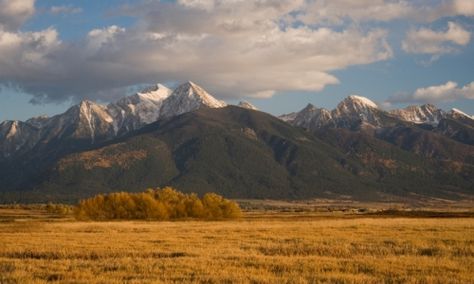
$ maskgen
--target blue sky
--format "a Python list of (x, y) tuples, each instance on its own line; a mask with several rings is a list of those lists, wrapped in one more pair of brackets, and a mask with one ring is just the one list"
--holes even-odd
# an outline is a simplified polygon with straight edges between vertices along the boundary
[(422, 0), (416, 1), (362, 0), (306, 1), (302, 0), (221, 2), (212, 0), (148, 1), (97, 1), (17, 0), (14, 8), (11, 1), (0, 0), (0, 80), (0, 120), (24, 119), (43, 114), (52, 115), (62, 112), (82, 99), (90, 99), (105, 103), (129, 94), (134, 86), (159, 82), (170, 85), (189, 80), (196, 82), (218, 98), (234, 103), (241, 99), (249, 100), (262, 110), (275, 114), (287, 113), (301, 109), (308, 103), (331, 109), (345, 97), (351, 94), (366, 96), (385, 108), (403, 107), (412, 104), (433, 103), (444, 109), (457, 108), (474, 115), (474, 0)]

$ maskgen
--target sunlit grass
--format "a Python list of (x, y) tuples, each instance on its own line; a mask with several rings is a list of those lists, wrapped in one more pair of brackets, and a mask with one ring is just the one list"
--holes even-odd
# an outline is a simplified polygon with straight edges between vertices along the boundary
[(17, 283), (59, 281), (84, 283), (159, 282), (202, 282), (211, 283), (234, 282), (282, 283), (347, 282), (369, 283), (392, 282), (435, 283), (468, 283), (474, 279), (474, 219), (423, 219), (381, 218), (294, 220), (263, 219), (217, 222), (188, 221), (170, 222), (48, 222), (40, 221), (0, 223), (0, 283)]

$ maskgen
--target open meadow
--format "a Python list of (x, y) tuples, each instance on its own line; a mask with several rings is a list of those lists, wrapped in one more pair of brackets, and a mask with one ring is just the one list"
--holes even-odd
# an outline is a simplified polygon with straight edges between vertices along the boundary
[(41, 283), (58, 281), (62, 283), (156, 283), (167, 282), (228, 283), (314, 283), (322, 282), (353, 283), (474, 283), (474, 219), (471, 214), (455, 218), (443, 216), (429, 218), (337, 213), (325, 214), (301, 212), (246, 212), (242, 219), (226, 221), (198, 221), (188, 220), (168, 222), (125, 221), (105, 222), (79, 222), (71, 218), (51, 215), (39, 209), (3, 208), (0, 212), (0, 283)]

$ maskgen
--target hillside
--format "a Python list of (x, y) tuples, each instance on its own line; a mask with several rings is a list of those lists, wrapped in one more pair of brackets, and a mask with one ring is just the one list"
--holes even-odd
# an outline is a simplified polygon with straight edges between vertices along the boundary
[[(54, 163), (38, 182), (35, 193), (30, 192), (26, 198), (72, 200), (102, 192), (122, 190), (140, 191), (148, 187), (172, 185), (185, 192), (196, 192), (200, 194), (211, 191), (233, 198), (301, 199), (318, 197), (333, 198), (348, 198), (364, 200), (399, 198), (415, 198), (415, 194), (440, 197), (459, 198), (459, 193), (472, 193), (473, 175), (467, 174), (465, 169), (458, 172), (451, 172), (451, 165), (442, 167), (438, 162), (404, 150), (390, 143), (348, 130), (336, 130), (316, 135), (290, 125), (270, 115), (260, 112), (233, 106), (215, 109), (204, 108), (169, 119), (164, 119), (90, 150), (67, 155)], [(465, 168), (472, 169), (472, 164), (464, 164)]]
[(170, 185), (186, 192), (215, 192), (230, 198), (302, 199), (318, 198), (370, 200), (401, 200), (438, 197), (452, 199), (474, 196), (474, 118), (455, 109), (447, 113), (433, 105), (411, 106), (403, 109), (388, 111), (381, 109), (369, 99), (353, 95), (346, 98), (330, 111), (310, 104), (301, 111), (277, 117), (259, 111), (248, 102), (242, 102), (237, 106), (230, 106), (216, 99), (201, 87), (190, 81), (171, 90), (159, 84), (105, 106), (86, 100), (53, 117), (38, 117), (23, 121), (7, 121), (0, 123), (0, 202), (17, 201), (28, 202), (57, 201), (73, 201), (102, 192), (119, 191), (141, 191), (145, 188)]

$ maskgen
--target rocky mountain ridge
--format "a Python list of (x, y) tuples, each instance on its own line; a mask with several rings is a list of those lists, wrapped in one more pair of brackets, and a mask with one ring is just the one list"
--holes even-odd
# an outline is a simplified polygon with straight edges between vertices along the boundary
[(409, 106), (405, 108), (386, 111), (380, 108), (372, 101), (364, 97), (352, 95), (346, 98), (338, 104), (336, 108), (332, 110), (328, 110), (324, 108), (319, 108), (309, 104), (300, 111), (279, 116), (279, 118), (295, 126), (304, 128), (312, 131), (324, 128), (342, 128), (354, 130), (369, 129), (377, 129), (387, 127), (392, 127), (403, 122), (415, 124), (426, 128), (437, 129), (441, 132), (445, 130), (442, 121), (447, 119), (457, 121), (472, 127), (474, 124), (474, 117), (456, 109), (447, 112), (442, 110), (431, 104)]
[(62, 114), (51, 117), (37, 117), (24, 121), (5, 121), (0, 124), (0, 200), (20, 200), (27, 198), (33, 202), (53, 200), (69, 200), (111, 190), (141, 190), (147, 187), (174, 185), (185, 191), (196, 192), (216, 191), (228, 197), (245, 198), (301, 198), (350, 196), (355, 199), (373, 199), (396, 198), (418, 195), (457, 198), (474, 194), (474, 118), (458, 110), (446, 112), (432, 105), (412, 106), (401, 110), (385, 111), (368, 99), (360, 96), (349, 96), (339, 103), (335, 109), (329, 110), (309, 104), (302, 110), (278, 118), (259, 111), (248, 102), (241, 102), (236, 106), (228, 106), (192, 82), (187, 82), (172, 91), (160, 84), (106, 106), (85, 100)]
[[(201, 87), (192, 82), (188, 82), (179, 86), (173, 91), (163, 85), (159, 84), (147, 88), (131, 96), (125, 97), (106, 106), (85, 100), (69, 109), (64, 113), (51, 117), (42, 116), (33, 118), (26, 121), (5, 121), (0, 124), (0, 158), (8, 158), (20, 155), (29, 151), (38, 145), (68, 138), (80, 140), (86, 143), (93, 144), (119, 137), (163, 118), (168, 118), (195, 110), (202, 107), (217, 108), (226, 107), (226, 103), (216, 99)], [(362, 96), (351, 95), (339, 103), (335, 109), (329, 110), (309, 104), (301, 111), (280, 116), (279, 118), (295, 126), (300, 127), (313, 131), (325, 128), (342, 128), (354, 130), (383, 128), (396, 125), (401, 121), (430, 127), (435, 131), (450, 137), (466, 137), (471, 140), (471, 129), (459, 129), (444, 120), (448, 119), (453, 120), (465, 126), (474, 127), (474, 117), (456, 109), (446, 112), (431, 104), (420, 105), (387, 111), (382, 110), (371, 100)], [(237, 106), (247, 109), (258, 110), (252, 104), (242, 100)]]
[(136, 130), (161, 118), (168, 118), (204, 107), (217, 108), (226, 106), (225, 102), (219, 101), (209, 94), (202, 88), (190, 81), (179, 86), (173, 91), (160, 84), (148, 88), (131, 96), (125, 97), (114, 103), (104, 106), (91, 101), (85, 100), (71, 107), (64, 113), (49, 118), (44, 116), (30, 119), (24, 122), (20, 121), (5, 121), (0, 124), (0, 157), (7, 158), (29, 151), (39, 144), (46, 144), (53, 140), (60, 140), (68, 138), (85, 141), (85, 143), (94, 144), (112, 139)]

